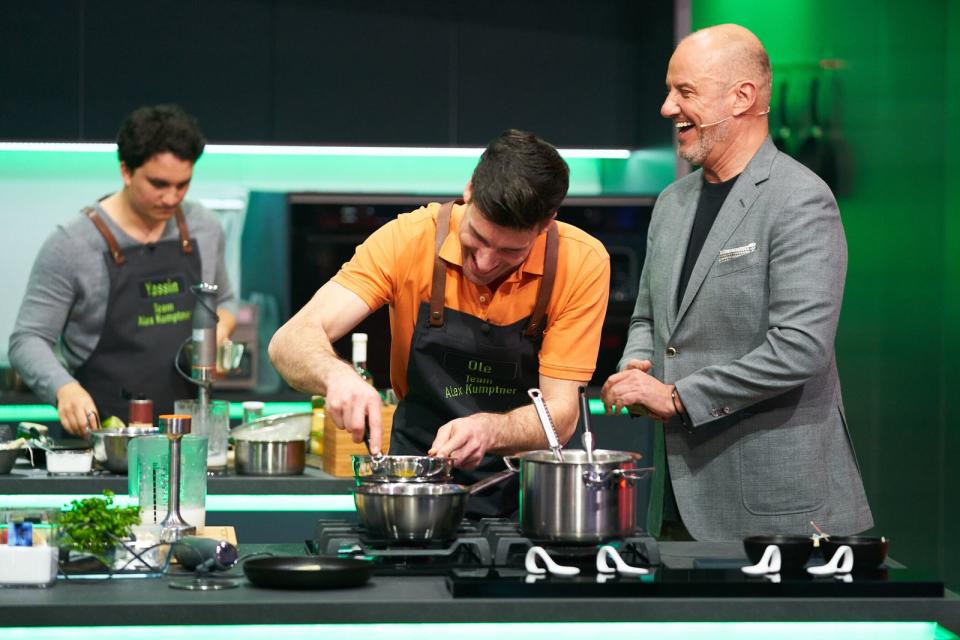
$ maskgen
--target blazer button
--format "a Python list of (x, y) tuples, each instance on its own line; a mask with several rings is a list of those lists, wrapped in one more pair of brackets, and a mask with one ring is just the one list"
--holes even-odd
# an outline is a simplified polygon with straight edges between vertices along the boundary
[(719, 417), (720, 415), (720, 411), (717, 409), (715, 408), (710, 411), (710, 415), (713, 417)]
[(671, 346), (667, 348), (665, 353), (668, 358), (672, 358), (678, 356), (678, 350)]

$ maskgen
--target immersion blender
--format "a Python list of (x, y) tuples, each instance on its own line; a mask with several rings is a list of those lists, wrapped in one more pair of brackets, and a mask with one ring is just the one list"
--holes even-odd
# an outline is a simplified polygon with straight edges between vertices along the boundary
[(198, 386), (198, 399), (201, 411), (206, 412), (210, 401), (210, 391), (215, 378), (217, 354), (216, 329), (218, 318), (216, 311), (216, 300), (218, 292), (218, 285), (209, 283), (201, 283), (190, 287), (198, 299), (192, 317), (192, 346), (191, 377)]

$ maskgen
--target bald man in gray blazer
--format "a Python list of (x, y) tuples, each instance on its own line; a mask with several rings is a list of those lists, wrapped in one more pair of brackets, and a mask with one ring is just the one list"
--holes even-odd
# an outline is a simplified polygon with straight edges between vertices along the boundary
[(767, 135), (772, 78), (769, 59), (759, 39), (738, 25), (722, 25), (693, 33), (681, 42), (671, 59), (667, 76), (668, 95), (660, 112), (676, 124), (679, 155), (702, 168), (670, 185), (659, 197), (653, 213), (638, 298), (620, 368), (603, 386), (604, 403), (663, 420), (667, 469), (658, 469), (662, 477), (669, 475), (666, 512), (697, 540), (732, 540), (755, 534), (811, 534), (811, 521), (833, 535), (858, 533), (874, 525), (846, 423), (834, 350), (846, 268), (846, 242), (835, 199), (825, 183), (799, 163), (779, 152)]

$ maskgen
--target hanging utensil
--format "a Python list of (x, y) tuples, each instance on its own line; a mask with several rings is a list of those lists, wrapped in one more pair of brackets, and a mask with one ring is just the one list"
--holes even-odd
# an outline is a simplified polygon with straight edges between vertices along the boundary
[(582, 442), (588, 464), (593, 464), (594, 460), (594, 437), (591, 429), (589, 415), (589, 406), (585, 386), (579, 386), (580, 407), (583, 421), (583, 427)]
[(548, 442), (549, 447), (558, 462), (563, 462), (563, 456), (560, 444), (553, 421), (549, 413), (541, 392), (539, 388), (533, 388), (528, 390), (528, 394), (532, 400)]

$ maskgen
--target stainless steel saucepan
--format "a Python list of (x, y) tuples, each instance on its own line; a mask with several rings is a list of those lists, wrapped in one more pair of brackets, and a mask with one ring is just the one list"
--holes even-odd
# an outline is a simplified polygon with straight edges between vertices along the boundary
[(379, 540), (417, 542), (424, 542), (432, 540), (445, 541), (453, 538), (465, 514), (469, 496), (511, 477), (515, 473), (509, 469), (494, 474), (470, 486), (453, 483), (409, 482), (363, 483), (357, 485), (354, 490), (355, 503), (359, 520), (371, 538)]
[(534, 451), (504, 459), (509, 467), (520, 472), (520, 527), (522, 533), (533, 540), (569, 544), (595, 544), (631, 535), (636, 527), (636, 481), (647, 476), (653, 469), (639, 467), (640, 454), (599, 449), (591, 452), (589, 462), (587, 451), (564, 449), (564, 461), (558, 461), (551, 450)]

